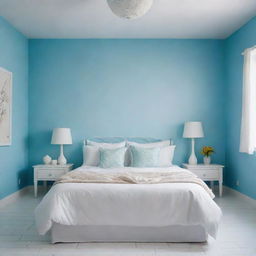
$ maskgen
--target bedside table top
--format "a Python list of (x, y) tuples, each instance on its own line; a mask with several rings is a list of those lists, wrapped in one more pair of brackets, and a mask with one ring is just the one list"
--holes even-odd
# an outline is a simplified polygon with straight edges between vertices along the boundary
[(225, 166), (217, 164), (212, 164), (208, 165), (204, 164), (191, 165), (186, 163), (183, 163), (182, 166), (188, 169), (209, 169), (218, 168), (222, 168)]
[(34, 165), (33, 168), (45, 168), (49, 169), (53, 168), (51, 169), (62, 168), (69, 168), (73, 166), (73, 164), (59, 165), (54, 165), (50, 164), (48, 165), (44, 164), (40, 164), (38, 165)]

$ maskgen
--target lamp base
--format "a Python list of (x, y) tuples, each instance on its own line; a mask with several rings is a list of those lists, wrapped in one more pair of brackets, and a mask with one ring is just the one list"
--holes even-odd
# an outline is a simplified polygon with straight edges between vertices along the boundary
[(188, 161), (190, 165), (196, 165), (197, 163), (197, 159), (195, 153), (194, 146), (195, 148), (195, 142), (194, 138), (192, 138), (191, 143), (191, 154), (189, 158), (189, 161)]
[(61, 165), (66, 165), (67, 164), (67, 160), (64, 155), (63, 152), (63, 145), (60, 145), (60, 156), (58, 158), (58, 164)]
[(65, 155), (60, 155), (58, 158), (58, 164), (61, 165), (66, 165), (67, 163), (67, 159), (63, 156)]
[(196, 156), (191, 154), (191, 157), (190, 155), (188, 163), (191, 165), (197, 165), (197, 160)]

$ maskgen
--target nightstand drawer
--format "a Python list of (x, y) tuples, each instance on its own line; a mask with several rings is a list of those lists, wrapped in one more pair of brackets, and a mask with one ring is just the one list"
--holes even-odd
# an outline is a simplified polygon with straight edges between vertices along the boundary
[(55, 179), (60, 177), (66, 173), (64, 170), (40, 170), (37, 174), (37, 178), (40, 179)]
[(210, 180), (215, 179), (219, 179), (219, 172), (215, 170), (193, 170), (193, 173), (197, 175), (200, 178), (204, 180), (208, 179)]

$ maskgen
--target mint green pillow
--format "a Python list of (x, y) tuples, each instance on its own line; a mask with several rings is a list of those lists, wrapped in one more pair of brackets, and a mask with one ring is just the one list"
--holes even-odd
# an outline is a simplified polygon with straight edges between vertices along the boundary
[(126, 149), (125, 147), (121, 147), (123, 148), (112, 149), (100, 148), (100, 161), (99, 166), (102, 168), (109, 168), (124, 167), (124, 161)]
[(151, 148), (144, 148), (133, 146), (130, 147), (131, 153), (131, 166), (134, 167), (156, 167), (158, 166), (159, 158), (160, 148), (155, 148), (157, 147)]

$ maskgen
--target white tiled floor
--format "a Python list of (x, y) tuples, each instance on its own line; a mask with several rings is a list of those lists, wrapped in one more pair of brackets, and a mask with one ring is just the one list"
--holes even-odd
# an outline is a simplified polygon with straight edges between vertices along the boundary
[(34, 222), (33, 210), (40, 200), (42, 196), (37, 199), (34, 198), (32, 193), (29, 193), (17, 201), (0, 209), (0, 255), (17, 256), (15, 255), (34, 256), (53, 256), (57, 255), (62, 256), (128, 256), (219, 256), (256, 256), (256, 206), (245, 201), (230, 194), (224, 194), (223, 198), (217, 198), (215, 199), (222, 209), (224, 216), (220, 228), (217, 240), (210, 239), (207, 243), (112, 243), (84, 243), (50, 244), (49, 236), (43, 237), (37, 235)]

